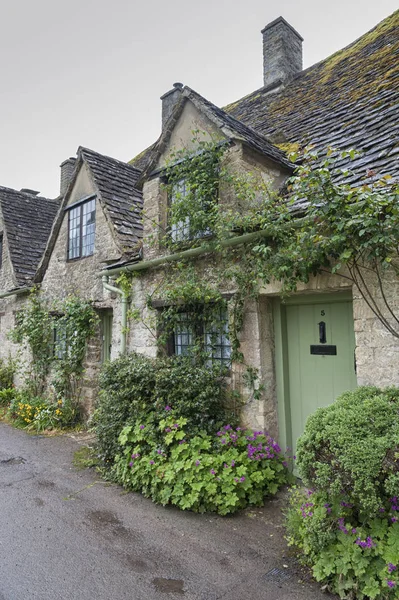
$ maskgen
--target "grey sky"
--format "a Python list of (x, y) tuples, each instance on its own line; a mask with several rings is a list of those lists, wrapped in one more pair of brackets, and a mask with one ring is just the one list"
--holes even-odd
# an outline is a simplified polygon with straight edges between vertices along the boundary
[(1, 0), (0, 66), (1, 70), (0, 106), (0, 185), (17, 188), (29, 187), (49, 196), (57, 196), (59, 189), (59, 163), (73, 155), (80, 144), (122, 160), (128, 160), (158, 138), (160, 130), (160, 96), (171, 88), (174, 81), (182, 81), (221, 107), (262, 86), (262, 47), (260, 29), (281, 14), (304, 38), (304, 67), (309, 66), (348, 44), (371, 28), (398, 8), (397, 0), (362, 1), (354, 0), (337, 0), (328, 3), (318, 0), (281, 0), (277, 2), (262, 0), (202, 0), (198, 2), (178, 0), (138, 2), (134, 0), (18, 0)]

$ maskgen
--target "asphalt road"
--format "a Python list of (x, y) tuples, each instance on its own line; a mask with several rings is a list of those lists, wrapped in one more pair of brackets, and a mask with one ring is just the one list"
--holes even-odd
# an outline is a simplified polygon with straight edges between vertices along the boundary
[(194, 600), (318, 600), (327, 598), (317, 586), (305, 580), (284, 545), (280, 513), (281, 500), (273, 500), (262, 509), (247, 510), (237, 516), (227, 518), (189, 513), (158, 506), (137, 494), (126, 494), (120, 487), (105, 483), (91, 470), (79, 471), (72, 466), (73, 455), (80, 441), (67, 436), (47, 437), (34, 437), (0, 422), (0, 600), (170, 600), (175, 599)]

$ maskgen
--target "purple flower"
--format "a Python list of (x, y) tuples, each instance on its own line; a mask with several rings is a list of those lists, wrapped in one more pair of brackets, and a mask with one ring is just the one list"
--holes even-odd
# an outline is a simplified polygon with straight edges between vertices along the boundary
[(391, 520), (392, 523), (394, 523), (398, 521), (398, 518), (396, 517), (392, 517)]
[(357, 532), (356, 528), (353, 528), (352, 530), (352, 534), (356, 534)]
[(170, 431), (171, 433), (171, 428), (167, 427), (165, 430), (165, 432), (169, 433)]
[(224, 468), (229, 468), (229, 467), (225, 462), (224, 464)]
[(396, 565), (392, 564), (393, 563), (388, 563), (387, 568), (388, 566), (388, 572), (390, 573), (394, 572), (397, 568)]
[(185, 444), (186, 442), (186, 440), (184, 439), (180, 441), (179, 440), (179, 445)]
[(162, 454), (162, 449), (158, 449), (157, 452), (159, 455)]
[(240, 479), (240, 482), (244, 482), (245, 481), (245, 477), (243, 475)]
[(140, 429), (142, 430), (146, 427), (144, 425), (140, 425)]
[(371, 536), (367, 537), (365, 541), (363, 541), (359, 538), (358, 537), (355, 543), (359, 546), (363, 548), (371, 548), (376, 546), (371, 537), (369, 537)]
[(198, 466), (200, 465), (200, 460), (196, 460), (195, 465)]
[(165, 412), (166, 410), (167, 412), (171, 410), (171, 407), (167, 405), (165, 408)]
[(212, 475), (216, 475), (216, 473), (214, 469), (211, 469), (210, 472)]
[(235, 466), (235, 462), (233, 459), (231, 462), (231, 467), (234, 467)]
[(395, 582), (391, 580), (387, 580), (387, 584), (389, 588), (392, 588), (396, 586), (396, 583)]
[(129, 465), (129, 467), (132, 467), (133, 466), (133, 462), (130, 462)]
[(154, 465), (155, 464), (154, 460), (150, 460), (150, 465)]

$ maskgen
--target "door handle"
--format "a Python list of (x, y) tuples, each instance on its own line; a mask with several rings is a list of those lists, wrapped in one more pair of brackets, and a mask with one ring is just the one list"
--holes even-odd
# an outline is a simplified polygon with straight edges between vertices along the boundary
[(326, 335), (326, 323), (323, 321), (322, 321), (318, 323), (319, 329), (319, 340), (320, 344), (324, 344), (327, 342)]

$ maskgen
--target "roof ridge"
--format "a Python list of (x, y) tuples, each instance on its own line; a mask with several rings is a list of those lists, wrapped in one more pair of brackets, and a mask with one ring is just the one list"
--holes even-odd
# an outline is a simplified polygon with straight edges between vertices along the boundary
[(28, 192), (24, 192), (20, 190), (16, 190), (15, 188), (11, 188), (7, 186), (1, 186), (0, 184), (0, 191), (12, 192), (12, 193), (21, 195), (21, 196), (34, 199), (42, 199), (51, 202), (56, 202), (59, 200), (56, 198), (49, 198), (41, 195), (37, 195), (29, 194)]
[(115, 158), (101, 153), (91, 149), (83, 146), (79, 146), (78, 149), (77, 153), (79, 154), (81, 151), (83, 154), (86, 152), (94, 154), (103, 158), (106, 159), (110, 160), (119, 164), (127, 167), (132, 170), (136, 171), (139, 175), (141, 172), (141, 170), (127, 162)]
[[(397, 13), (399, 17), (399, 9), (397, 9), (370, 29), (365, 32), (356, 39), (345, 46), (335, 51), (331, 54), (295, 74), (294, 77), (283, 87), (288, 87), (292, 81), (296, 81), (307, 74), (312, 70), (332, 59), (337, 55), (353, 47), (357, 44), (364, 38), (380, 27), (383, 23), (388, 21)], [(258, 94), (266, 93), (278, 86), (273, 85), (271, 86), (263, 86), (224, 106), (223, 110), (229, 114), (228, 108), (233, 107), (238, 103)]]

